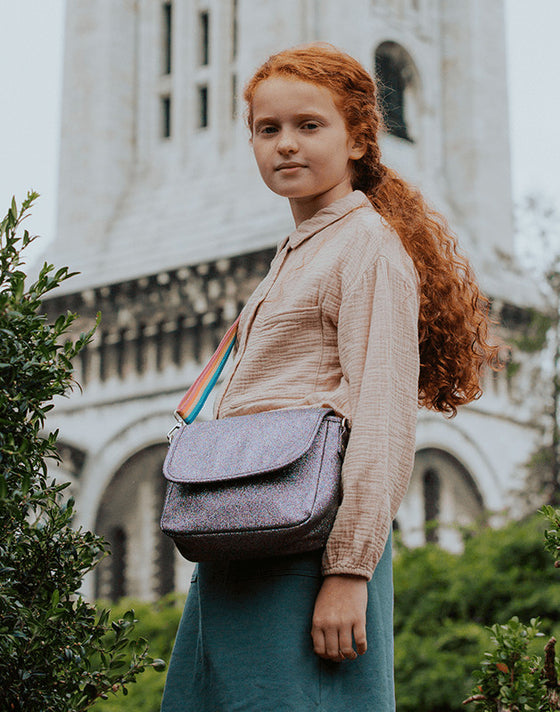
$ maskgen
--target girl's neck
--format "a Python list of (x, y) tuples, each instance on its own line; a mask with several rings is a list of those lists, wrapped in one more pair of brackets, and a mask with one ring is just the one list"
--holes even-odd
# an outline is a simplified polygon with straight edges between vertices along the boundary
[(296, 228), (303, 222), (312, 217), (320, 210), (326, 207), (337, 200), (344, 197), (352, 192), (352, 188), (350, 185), (340, 184), (322, 194), (299, 198), (289, 198), (290, 205)]

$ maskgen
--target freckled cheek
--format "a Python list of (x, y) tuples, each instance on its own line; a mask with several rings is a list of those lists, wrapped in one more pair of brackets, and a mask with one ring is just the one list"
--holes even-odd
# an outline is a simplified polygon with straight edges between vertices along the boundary
[(270, 160), (262, 150), (254, 150), (254, 155), (257, 165), (259, 169), (262, 174), (269, 173), (270, 171)]
[(275, 170), (274, 172), (272, 161), (268, 158), (261, 154), (257, 162), (258, 167), (261, 175), (266, 184), (270, 186), (274, 182), (276, 175)]

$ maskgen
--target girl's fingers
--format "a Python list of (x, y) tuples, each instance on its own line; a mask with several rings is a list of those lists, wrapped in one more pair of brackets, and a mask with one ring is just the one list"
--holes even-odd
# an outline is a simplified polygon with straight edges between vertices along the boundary
[(354, 625), (353, 631), (357, 654), (362, 656), (367, 650), (367, 643), (365, 623), (363, 622)]
[(335, 628), (329, 628), (324, 631), (326, 652), (326, 657), (331, 660), (340, 660), (342, 659), (339, 653), (339, 631)]
[(311, 633), (312, 638), (313, 642), (313, 648), (315, 653), (319, 656), (325, 658), (326, 656), (326, 651), (325, 640), (323, 630), (314, 626)]
[[(313, 649), (315, 653), (322, 658), (333, 661), (340, 662), (344, 660), (353, 660), (358, 656), (352, 645), (352, 627), (340, 629), (334, 628), (330, 629), (315, 627), (312, 630)], [(365, 653), (365, 642), (362, 649)]]
[(339, 630), (339, 652), (343, 655), (342, 659), (349, 660), (354, 660), (357, 656), (357, 654), (353, 647), (352, 642), (352, 629), (349, 625), (348, 627), (344, 627)]

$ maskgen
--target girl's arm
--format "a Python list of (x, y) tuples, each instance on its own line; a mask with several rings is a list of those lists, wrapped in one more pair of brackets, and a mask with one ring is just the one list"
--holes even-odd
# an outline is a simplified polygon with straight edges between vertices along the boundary
[(346, 657), (351, 657), (352, 635), (358, 652), (365, 652), (365, 613), (367, 601), (367, 583), (383, 553), (393, 518), (407, 487), (413, 465), (418, 391), (418, 293), (414, 277), (382, 256), (372, 265), (343, 296), (339, 313), (338, 336), (340, 361), (344, 376), (348, 381), (352, 430), (342, 472), (343, 498), (323, 559), (324, 582), (315, 605), (312, 634), (316, 653), (333, 660), (341, 660), (340, 649)]
[(343, 498), (327, 543), (323, 561), (323, 574), (351, 574), (370, 578), (383, 553), (394, 517), (408, 486), (414, 460), (418, 394), (419, 355), (417, 326), (418, 320), (418, 296), (415, 278), (389, 259), (381, 257), (365, 269), (361, 277), (342, 295), (338, 325), (338, 352), (343, 375), (347, 382), (348, 405), (351, 421), (351, 433), (342, 469)]

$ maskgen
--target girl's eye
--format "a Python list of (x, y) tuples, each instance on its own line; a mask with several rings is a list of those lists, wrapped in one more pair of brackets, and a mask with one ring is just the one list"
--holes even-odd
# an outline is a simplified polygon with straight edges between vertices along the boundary
[(311, 121), (309, 121), (304, 124), (303, 123), (303, 128), (307, 130), (313, 130), (318, 128), (319, 127), (318, 123)]
[(269, 125), (271, 126), (264, 126), (259, 129), (259, 133), (267, 135), (272, 134), (276, 132), (277, 131), (276, 127)]

